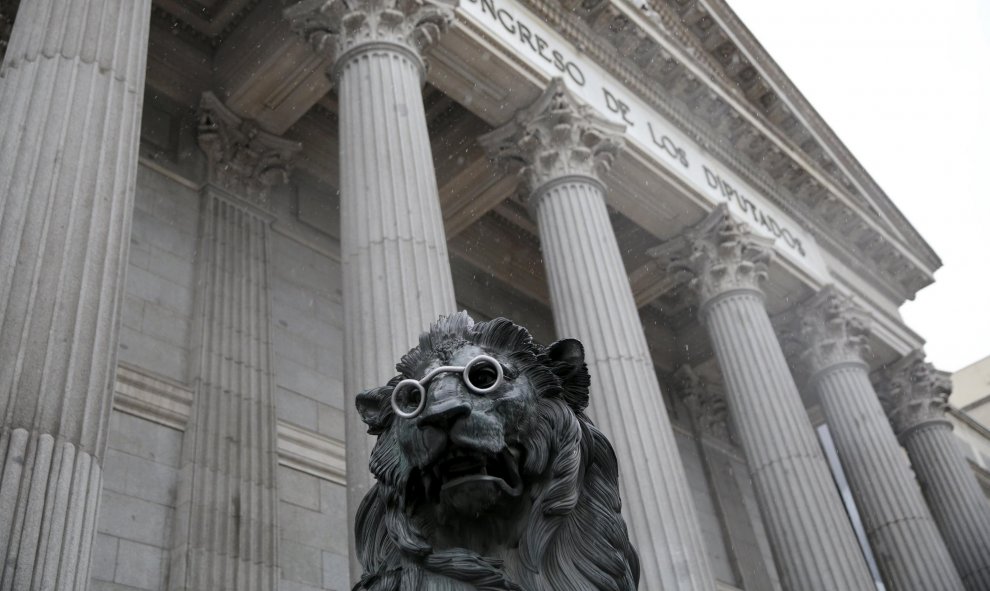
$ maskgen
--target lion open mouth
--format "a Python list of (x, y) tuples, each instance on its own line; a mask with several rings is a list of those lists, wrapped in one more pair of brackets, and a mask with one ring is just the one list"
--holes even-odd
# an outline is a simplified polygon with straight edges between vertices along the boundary
[(522, 480), (519, 473), (517, 456), (507, 449), (496, 455), (490, 455), (479, 451), (456, 447), (449, 450), (439, 459), (421, 470), (420, 474), (427, 499), (432, 502), (450, 502), (456, 496), (471, 495), (473, 491), (488, 489), (513, 497), (519, 497), (523, 491)]

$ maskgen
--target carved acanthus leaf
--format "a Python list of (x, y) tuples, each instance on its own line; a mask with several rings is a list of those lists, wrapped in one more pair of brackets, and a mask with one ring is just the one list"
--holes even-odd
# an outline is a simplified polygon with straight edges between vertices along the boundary
[(747, 224), (734, 220), (725, 203), (719, 205), (701, 222), (678, 237), (648, 251), (649, 255), (658, 259), (662, 268), (671, 275), (687, 281), (699, 294), (699, 301), (702, 305), (713, 297), (732, 290), (744, 290), (759, 291), (763, 282), (767, 277), (768, 267), (773, 255), (772, 240), (754, 235)]
[(252, 121), (242, 119), (232, 112), (211, 92), (205, 92), (201, 100), (198, 118), (198, 144), (207, 156), (209, 181), (253, 202), (267, 208), (269, 191), (275, 184), (287, 182), (292, 159), (301, 149), (301, 144), (281, 138), (263, 131)]
[(869, 341), (871, 320), (868, 314), (853, 303), (852, 298), (841, 294), (834, 286), (828, 285), (815, 295), (785, 314), (775, 322), (780, 328), (782, 346), (808, 379), (830, 367), (845, 363), (865, 363), (870, 352)]
[(625, 127), (604, 119), (589, 106), (581, 102), (566, 86), (563, 79), (555, 78), (549, 85), (541, 97), (531, 106), (519, 112), (511, 122), (483, 136), (479, 140), (493, 158), (507, 164), (516, 163), (522, 165), (521, 173), (531, 193), (548, 182), (567, 176), (585, 176), (601, 181), (601, 175), (607, 171), (623, 144), (621, 137)]
[(945, 413), (948, 407), (948, 398), (952, 391), (951, 380), (936, 370), (932, 364), (925, 361), (924, 351), (918, 350), (881, 370), (875, 377), (875, 385), (882, 404), (891, 422), (896, 434), (900, 435), (910, 429), (929, 422), (946, 422)]
[(683, 365), (673, 375), (675, 392), (688, 408), (698, 429), (702, 433), (730, 443), (732, 439), (728, 423), (728, 413), (727, 404), (723, 394), (708, 384), (693, 371), (690, 366)]
[(420, 55), (428, 47), (435, 43), (452, 22), (457, 0), (364, 0), (357, 2), (346, 0), (303, 0), (285, 9), (284, 15), (289, 21), (290, 27), (308, 41), (317, 52), (325, 53), (334, 61), (350, 50), (368, 43), (392, 43), (409, 49)]

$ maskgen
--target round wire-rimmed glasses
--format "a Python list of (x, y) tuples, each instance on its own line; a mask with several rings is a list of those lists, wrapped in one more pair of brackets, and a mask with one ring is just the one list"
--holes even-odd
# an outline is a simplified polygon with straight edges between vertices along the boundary
[[(486, 394), (498, 388), (504, 380), (504, 372), (500, 363), (492, 357), (482, 354), (473, 358), (464, 366), (442, 366), (434, 369), (420, 380), (410, 379), (405, 379), (399, 382), (392, 391), (391, 404), (393, 411), (402, 418), (411, 419), (417, 417), (424, 410), (426, 402), (426, 388), (431, 380), (438, 375), (444, 373), (461, 373), (464, 384), (475, 394)], [(401, 408), (398, 396), (407, 391), (417, 390), (419, 395), (417, 406), (411, 411), (405, 411)], [(483, 387), (476, 383), (477, 377), (472, 380), (472, 372), (487, 368), (495, 371), (495, 379), (490, 385)]]

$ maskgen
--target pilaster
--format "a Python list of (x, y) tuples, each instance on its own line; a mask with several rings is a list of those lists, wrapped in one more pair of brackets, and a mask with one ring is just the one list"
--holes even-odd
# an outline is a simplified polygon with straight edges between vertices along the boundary
[(772, 254), (769, 241), (753, 236), (745, 225), (734, 220), (723, 203), (701, 222), (680, 237), (650, 251), (667, 271), (687, 281), (698, 294), (700, 319), (706, 327), (723, 376), (730, 413), (745, 454), (784, 588), (808, 590), (873, 590), (873, 584), (794, 381), (768, 317), (761, 288)]
[(924, 353), (917, 350), (877, 374), (878, 389), (882, 403), (896, 434), (907, 452), (922, 492), (967, 591), (990, 589), (990, 506), (952, 432), (952, 425), (945, 417), (951, 386), (949, 379), (937, 372), (931, 364), (924, 361)]
[(276, 485), (277, 445), (271, 334), (270, 239), (271, 215), (266, 212), (271, 185), (286, 181), (291, 157), (301, 149), (299, 145), (265, 133), (250, 121), (242, 121), (209, 92), (201, 100), (197, 141), (209, 158), (208, 181), (202, 193), (198, 307), (198, 370), (192, 380), (196, 390), (184, 437), (170, 567), (170, 588), (176, 590), (274, 590), (278, 587), (277, 520), (278, 495)]
[(620, 148), (622, 127), (606, 122), (577, 100), (557, 78), (534, 104), (521, 112), (509, 123), (478, 140), (501, 162), (519, 164), (538, 223), (558, 335), (573, 336), (584, 342), (594, 393), (589, 414), (612, 441), (618, 458), (624, 517), (641, 562), (641, 589), (713, 590), (714, 581), (687, 481), (607, 210), (601, 175)]
[(83, 589), (87, 586), (110, 414), (120, 312), (131, 225), (151, 4), (150, 0), (34, 0), (22, 2), (0, 73), (0, 254), (0, 422), (0, 589)]
[(869, 353), (869, 317), (848, 298), (829, 285), (790, 313), (789, 332), (797, 348), (796, 365), (802, 366), (810, 387), (820, 400), (836, 448), (885, 584), (892, 590), (963, 590), (962, 584), (943, 541), (869, 380), (867, 360)]
[[(415, 344), (421, 331), (441, 316), (457, 311), (435, 172), (422, 97), (424, 66), (422, 52), (447, 28), (453, 17), (453, 0), (395, 1), (305, 0), (285, 9), (292, 28), (335, 61), (329, 76), (336, 82), (339, 108), (341, 247), (344, 294), (344, 391), (354, 395), (393, 376), (395, 362)], [(357, 508), (372, 484), (368, 464), (372, 442), (354, 404), (346, 404), (346, 424), (348, 489), (348, 523), (354, 523)], [(351, 579), (355, 582), (362, 573), (352, 550)]]

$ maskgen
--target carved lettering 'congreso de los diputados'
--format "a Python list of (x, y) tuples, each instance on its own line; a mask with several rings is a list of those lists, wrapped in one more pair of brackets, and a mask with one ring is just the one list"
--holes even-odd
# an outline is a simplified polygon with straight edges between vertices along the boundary
[(0, 589), (230, 590), (457, 589), (715, 591), (985, 591), (990, 588), (990, 461), (990, 431), (949, 402), (950, 379), (925, 359), (924, 338), (903, 321), (898, 308), (932, 282), (941, 260), (723, 0), (0, 0), (0, 519)]

